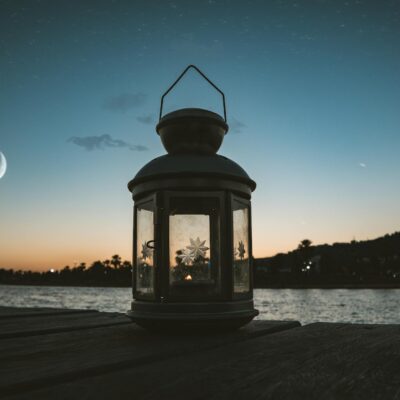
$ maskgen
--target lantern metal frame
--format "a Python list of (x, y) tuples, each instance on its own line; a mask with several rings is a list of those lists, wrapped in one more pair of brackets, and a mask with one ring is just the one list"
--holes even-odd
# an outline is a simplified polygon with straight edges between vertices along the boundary
[[(251, 193), (255, 188), (256, 184), (239, 165), (225, 157), (215, 154), (218, 149), (227, 130), (225, 96), (196, 66), (189, 66), (163, 95), (160, 110), (160, 121), (157, 126), (157, 130), (169, 154), (156, 158), (143, 167), (128, 184), (134, 203), (133, 258), (133, 301), (128, 316), (134, 321), (147, 328), (158, 329), (181, 329), (185, 327), (227, 329), (236, 328), (252, 320), (258, 313), (253, 304), (253, 278), (251, 202)], [(210, 258), (215, 257), (216, 250), (213, 246), (218, 246), (218, 265), (214, 266), (210, 259), (211, 268), (216, 268), (218, 276), (217, 283), (217, 292), (204, 294), (200, 293), (189, 296), (172, 294), (170, 278), (170, 249), (169, 245), (171, 205), (177, 199), (188, 199), (180, 214), (199, 214), (209, 215), (210, 245)], [(213, 86), (223, 95), (224, 119), (217, 114), (201, 109), (183, 109), (162, 116), (163, 99), (190, 68), (194, 68)], [(147, 244), (153, 248), (153, 287), (151, 293), (141, 293), (137, 290), (138, 252), (138, 207), (148, 203), (152, 203), (154, 236)], [(243, 292), (235, 292), (234, 283), (234, 214), (235, 202), (241, 204), (247, 209), (248, 259), (248, 290)], [(217, 203), (216, 215), (202, 205), (206, 199)]]

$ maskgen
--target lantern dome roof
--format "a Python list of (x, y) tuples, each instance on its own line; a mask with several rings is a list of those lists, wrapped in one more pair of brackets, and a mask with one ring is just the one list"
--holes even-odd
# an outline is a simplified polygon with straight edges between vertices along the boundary
[(165, 148), (169, 154), (193, 153), (202, 154), (215, 154), (221, 146), (224, 137), (228, 130), (228, 125), (220, 115), (205, 109), (195, 108), (186, 108), (174, 111), (163, 116), (157, 125), (156, 130), (160, 137)]
[(217, 154), (167, 154), (154, 159), (141, 168), (134, 178), (129, 182), (128, 187), (131, 191), (135, 185), (148, 181), (156, 179), (160, 179), (173, 178), (177, 179), (182, 178), (202, 178), (227, 179), (243, 183), (249, 186), (252, 191), (256, 188), (256, 184), (249, 176), (242, 167), (228, 158)]

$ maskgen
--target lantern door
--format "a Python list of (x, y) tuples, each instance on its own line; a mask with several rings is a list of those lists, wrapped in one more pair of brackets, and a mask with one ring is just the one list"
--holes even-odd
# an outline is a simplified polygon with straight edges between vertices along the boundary
[(154, 298), (155, 292), (155, 283), (156, 279), (155, 268), (155, 226), (155, 197), (152, 196), (135, 203), (135, 207), (134, 252), (133, 250), (134, 268), (133, 272), (134, 290), (135, 297), (139, 299)]
[(221, 298), (221, 226), (223, 198), (223, 193), (219, 192), (207, 193), (195, 193), (169, 192), (167, 196), (168, 211), (167, 216), (168, 235), (167, 252), (169, 257), (168, 264), (168, 298), (172, 301), (204, 301)]
[(252, 254), (251, 231), (251, 226), (250, 201), (233, 195), (231, 196), (232, 218), (232, 243), (233, 269), (232, 273), (233, 281), (233, 298), (243, 298), (251, 295), (252, 285)]

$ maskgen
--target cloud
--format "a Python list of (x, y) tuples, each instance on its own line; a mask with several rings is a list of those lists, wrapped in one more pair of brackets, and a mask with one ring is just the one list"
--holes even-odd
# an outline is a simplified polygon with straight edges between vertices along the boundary
[(144, 124), (152, 124), (156, 121), (154, 121), (154, 117), (151, 115), (142, 115), (144, 116), (139, 116), (135, 119), (138, 121)]
[(360, 162), (359, 165), (359, 166), (363, 168), (367, 168), (367, 165), (364, 163)]
[(228, 119), (228, 124), (231, 132), (234, 133), (242, 133), (242, 129), (246, 127), (246, 125), (242, 122), (233, 117), (229, 121)]
[(111, 111), (121, 112), (125, 112), (132, 108), (141, 107), (145, 102), (147, 96), (143, 93), (140, 92), (136, 93), (123, 93), (117, 96), (111, 97), (104, 102), (103, 107)]
[(88, 151), (97, 150), (107, 148), (127, 148), (132, 151), (145, 151), (149, 149), (145, 146), (141, 145), (133, 145), (129, 143), (122, 140), (117, 139), (113, 139), (110, 135), (106, 134), (98, 136), (74, 137), (70, 137), (67, 141), (84, 148)]

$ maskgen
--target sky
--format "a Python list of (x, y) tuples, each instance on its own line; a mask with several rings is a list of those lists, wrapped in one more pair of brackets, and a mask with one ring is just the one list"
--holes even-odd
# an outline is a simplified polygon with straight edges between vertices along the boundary
[[(371, 239), (400, 229), (400, 112), (400, 1), (281, 0), (131, 1), (0, 0), (0, 150), (7, 160), (7, 171), (0, 181), (0, 268), (43, 270), (108, 258), (116, 253), (129, 260), (131, 256), (133, 203), (126, 184), (144, 164), (165, 152), (155, 131), (161, 95), (188, 64), (195, 64), (225, 92), (229, 130), (219, 152), (240, 164), (259, 185), (253, 195), (253, 252), (256, 257), (270, 256), (293, 249), (303, 239), (308, 238), (315, 244)], [(209, 85), (192, 72), (165, 98), (165, 112), (187, 107), (199, 107), (222, 113), (221, 98)]]

